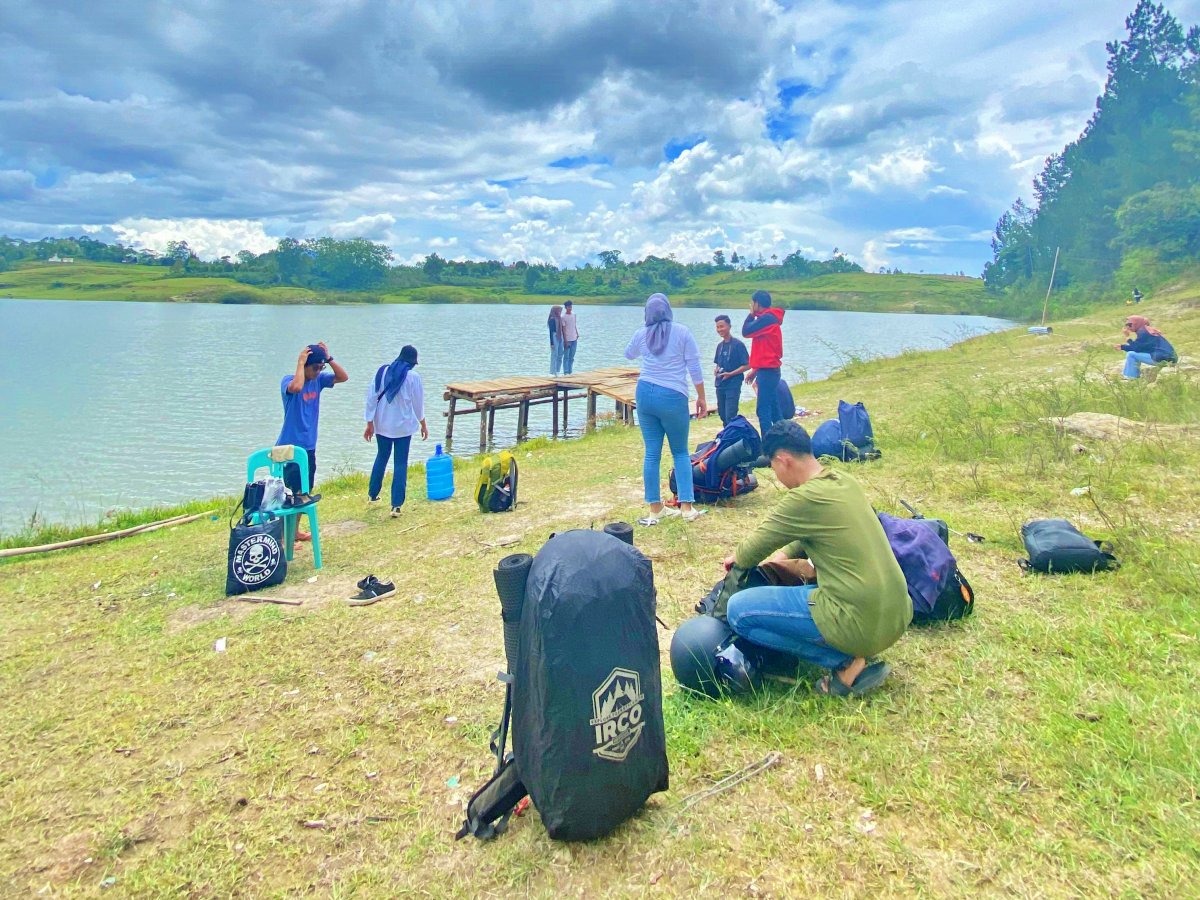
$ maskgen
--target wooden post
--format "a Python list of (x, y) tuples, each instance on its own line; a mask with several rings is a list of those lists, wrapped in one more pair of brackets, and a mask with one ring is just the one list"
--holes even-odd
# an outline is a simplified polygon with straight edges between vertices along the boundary
[(596, 412), (596, 403), (597, 393), (589, 386), (587, 394), (587, 418), (585, 426), (586, 430), (593, 430), (595, 426)]
[(480, 418), (480, 453), (486, 452), (487, 446), (487, 414), (491, 407), (490, 402), (485, 402), (484, 406), (480, 408), (479, 412)]
[(559, 411), (558, 407), (559, 401), (559, 389), (555, 387), (552, 400), (552, 436), (557, 438), (558, 434), (559, 416)]
[(527, 397), (519, 402), (518, 410), (517, 441), (519, 442), (524, 441), (527, 437), (529, 413), (529, 401)]
[(449, 400), (449, 410), (448, 414), (445, 438), (446, 450), (449, 452), (453, 434), (456, 401), (456, 397), (452, 395)]
[(564, 392), (562, 402), (562, 429), (565, 437), (568, 425), (568, 402), (570, 394), (570, 387)]
[(487, 415), (488, 417), (487, 436), (489, 442), (494, 442), (494, 429), (495, 407), (489, 407)]

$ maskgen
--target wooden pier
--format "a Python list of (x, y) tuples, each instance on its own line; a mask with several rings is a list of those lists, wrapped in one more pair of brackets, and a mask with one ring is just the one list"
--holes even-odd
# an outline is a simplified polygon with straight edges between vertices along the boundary
[(449, 402), (445, 440), (448, 448), (452, 443), (456, 417), (479, 414), (480, 452), (486, 451), (494, 433), (495, 414), (499, 410), (517, 409), (517, 441), (528, 438), (529, 407), (552, 403), (552, 435), (557, 437), (560, 431), (560, 405), (561, 409), (561, 430), (565, 432), (568, 422), (569, 400), (586, 398), (587, 428), (594, 426), (597, 400), (602, 396), (615, 401), (617, 417), (625, 424), (633, 424), (636, 405), (635, 394), (638, 368), (619, 366), (568, 375), (552, 376), (514, 376), (488, 380), (447, 384), (443, 398)]

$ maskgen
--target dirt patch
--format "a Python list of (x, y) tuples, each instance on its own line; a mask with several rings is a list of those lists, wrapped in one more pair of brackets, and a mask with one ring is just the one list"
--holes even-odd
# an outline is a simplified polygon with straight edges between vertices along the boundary
[(227, 600), (210, 606), (189, 605), (173, 611), (167, 618), (164, 631), (168, 634), (173, 635), (182, 633), (196, 627), (221, 618), (228, 615), (236, 619), (243, 617), (251, 611), (251, 605), (231, 600)]
[(76, 878), (89, 866), (93, 864), (95, 856), (93, 849), (95, 834), (87, 831), (80, 831), (66, 835), (37, 860), (31, 868), (32, 872), (39, 875), (38, 881), (44, 879), (53, 884), (61, 884)]
[(322, 538), (337, 537), (356, 534), (365, 531), (368, 527), (368, 523), (358, 520), (347, 520), (321, 526), (321, 531)]

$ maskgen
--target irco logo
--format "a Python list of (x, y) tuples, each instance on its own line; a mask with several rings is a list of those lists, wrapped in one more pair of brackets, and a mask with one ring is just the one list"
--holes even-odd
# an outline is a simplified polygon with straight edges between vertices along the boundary
[(271, 534), (255, 534), (241, 541), (234, 550), (232, 565), (234, 577), (244, 585), (253, 586), (261, 584), (269, 579), (279, 567), (281, 553), (280, 546)]
[(637, 742), (644, 727), (642, 702), (644, 698), (640, 688), (640, 677), (638, 672), (615, 667), (592, 694), (593, 716), (589, 724), (594, 728), (595, 744), (594, 754), (602, 758), (615, 761), (623, 761)]

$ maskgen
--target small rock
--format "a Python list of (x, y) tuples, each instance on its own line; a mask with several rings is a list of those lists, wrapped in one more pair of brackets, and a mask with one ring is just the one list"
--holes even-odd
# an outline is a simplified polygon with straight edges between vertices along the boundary
[(91, 589), (94, 591), (99, 589), (102, 583), (103, 582), (99, 580), (91, 585)]
[(814, 767), (814, 774), (815, 780), (819, 783), (823, 783), (825, 776), (825, 772), (823, 766), (817, 763)]
[(325, 791), (328, 787), (328, 783), (321, 783), (314, 787), (314, 793), (320, 793)]
[(1090, 486), (1082, 486), (1072, 489), (1069, 493), (1073, 496), (1082, 496), (1086, 495), (1090, 493)]
[(317, 582), (318, 578), (317, 576), (312, 576), (307, 579), (307, 583), (312, 584)]
[(378, 777), (379, 773), (378, 771), (374, 771), (368, 772), (364, 776), (368, 779), (374, 779)]
[(444, 720), (446, 724), (455, 724), (458, 720), (458, 716), (447, 716)]

